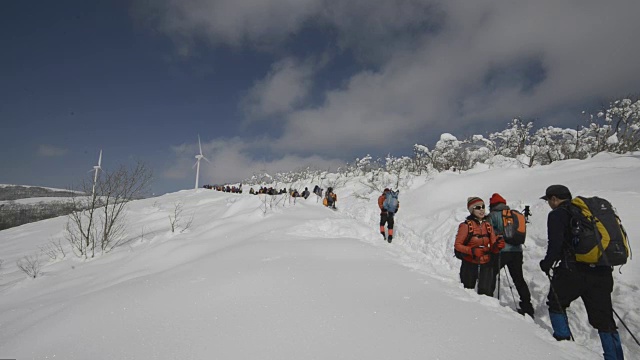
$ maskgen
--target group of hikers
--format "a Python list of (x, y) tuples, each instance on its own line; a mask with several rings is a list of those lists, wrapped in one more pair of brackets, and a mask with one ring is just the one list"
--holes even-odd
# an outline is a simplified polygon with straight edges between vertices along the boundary
[[(249, 193), (253, 195), (263, 194), (272, 195), (289, 194), (291, 197), (296, 198), (301, 197), (307, 199), (311, 194), (307, 187), (301, 192), (296, 189), (291, 188), (288, 192), (286, 188), (284, 188), (279, 190), (272, 187), (260, 187), (258, 191), (256, 191), (251, 187)], [(313, 190), (314, 194), (323, 199), (323, 205), (332, 209), (336, 209), (335, 205), (337, 200), (337, 196), (334, 192), (332, 187), (328, 187), (326, 192), (316, 184)], [(323, 193), (325, 194), (323, 197)]]
[[(613, 289), (613, 266), (624, 264), (629, 253), (627, 238), (619, 219), (607, 201), (603, 199), (578, 197), (576, 201), (567, 187), (563, 185), (553, 185), (548, 187), (542, 199), (546, 201), (551, 209), (547, 221), (548, 245), (544, 259), (538, 265), (550, 280), (550, 288), (546, 301), (554, 338), (559, 341), (573, 340), (566, 310), (579, 296), (583, 300), (590, 325), (598, 330), (606, 360), (617, 360), (624, 359), (622, 347), (615, 320), (611, 296)], [(454, 253), (461, 261), (459, 277), (464, 287), (470, 289), (477, 288), (478, 294), (493, 296), (500, 270), (507, 267), (520, 298), (518, 313), (534, 317), (534, 309), (531, 302), (531, 294), (523, 275), (523, 246), (525, 235), (526, 215), (530, 215), (529, 209), (525, 208), (525, 215), (510, 209), (505, 199), (499, 193), (494, 193), (489, 200), (488, 216), (484, 201), (479, 197), (468, 197), (467, 208), (470, 214), (458, 227), (454, 245)], [(599, 231), (608, 231), (607, 236), (594, 235)], [(393, 223), (391, 219), (389, 233), (391, 238)], [(590, 232), (583, 230), (591, 225)], [(591, 208), (601, 209), (590, 212)]]
[(212, 185), (206, 184), (208, 185), (203, 185), (203, 188), (208, 189), (210, 189), (223, 192), (234, 193), (242, 193), (242, 184), (240, 184), (237, 188), (234, 184), (233, 186), (227, 185)]
[(272, 187), (263, 187), (261, 186), (257, 191), (253, 189), (253, 187), (250, 188), (249, 194), (253, 195), (264, 194), (271, 195), (275, 195), (286, 194), (287, 192), (286, 188), (280, 189), (279, 190)]

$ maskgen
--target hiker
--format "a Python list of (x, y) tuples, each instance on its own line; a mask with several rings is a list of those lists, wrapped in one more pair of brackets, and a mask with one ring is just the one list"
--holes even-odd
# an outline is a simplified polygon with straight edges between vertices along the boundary
[(322, 197), (323, 189), (321, 188), (317, 185), (315, 185), (313, 192), (315, 194), (319, 197)]
[(478, 197), (469, 197), (467, 200), (467, 208), (470, 214), (461, 224), (459, 224), (454, 246), (456, 257), (461, 258), (460, 279), (465, 288), (472, 289), (477, 285), (477, 292), (482, 295), (493, 296), (493, 288), (495, 274), (491, 258), (491, 253), (497, 253), (506, 246), (504, 240), (498, 240), (491, 224), (485, 214), (485, 205), (483, 200)]
[[(506, 265), (520, 298), (519, 307), (517, 310), (520, 314), (526, 314), (534, 318), (534, 310), (531, 301), (531, 296), (530, 291), (523, 277), (523, 251), (522, 244), (510, 244), (505, 241), (505, 246), (494, 259), (494, 271), (500, 277), (500, 270)], [(506, 204), (506, 200), (498, 193), (494, 193), (490, 199), (490, 209), (489, 218), (497, 236), (504, 236), (505, 232), (503, 216), (503, 210), (511, 210)]]
[(540, 198), (545, 200), (552, 209), (548, 216), (547, 223), (548, 245), (545, 258), (540, 261), (540, 268), (550, 279), (551, 286), (547, 299), (550, 320), (553, 330), (553, 337), (559, 341), (572, 339), (566, 310), (575, 299), (581, 297), (585, 306), (589, 322), (598, 332), (604, 352), (604, 358), (614, 360), (623, 358), (623, 352), (613, 313), (611, 294), (613, 290), (613, 284), (612, 267), (576, 261), (575, 249), (573, 247), (572, 221), (573, 217), (570, 209), (572, 196), (568, 188), (562, 185), (551, 185), (546, 190), (545, 195)]
[(308, 187), (305, 187), (304, 191), (300, 195), (306, 199), (310, 196), (310, 191), (309, 193)]
[(523, 211), (523, 214), (525, 217), (526, 222), (529, 223), (529, 217), (533, 215), (532, 214), (530, 211), (530, 207), (529, 205), (525, 205), (525, 207)]
[(323, 202), (324, 205), (333, 209), (336, 209), (335, 203), (337, 200), (337, 195), (333, 192), (333, 188), (332, 187), (328, 187)]
[[(397, 194), (388, 188), (385, 188), (382, 194), (378, 199), (378, 206), (381, 212), (380, 215), (380, 232), (385, 240), (391, 243), (392, 241), (394, 230), (393, 231), (394, 223), (394, 218), (395, 214), (399, 209), (399, 202), (397, 199)], [(385, 229), (385, 224), (387, 224), (388, 232), (387, 236)]]

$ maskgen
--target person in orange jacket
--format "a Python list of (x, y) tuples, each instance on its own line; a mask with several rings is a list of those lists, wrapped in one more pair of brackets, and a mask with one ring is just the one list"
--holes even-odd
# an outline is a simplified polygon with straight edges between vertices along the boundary
[(491, 257), (505, 247), (505, 241), (494, 233), (491, 223), (485, 215), (485, 205), (483, 200), (478, 197), (469, 197), (467, 200), (467, 208), (470, 214), (461, 224), (459, 224), (454, 246), (456, 257), (461, 258), (460, 277), (461, 282), (465, 288), (473, 289), (477, 285), (477, 292), (482, 295), (493, 296), (493, 280), (496, 275)]
[[(389, 188), (385, 188), (382, 194), (378, 199), (378, 205), (381, 211), (380, 216), (380, 232), (385, 240), (386, 240), (390, 243), (392, 242), (394, 230), (394, 218), (395, 214), (399, 209), (399, 201), (395, 200), (395, 209), (390, 210), (385, 208), (385, 201), (388, 195), (389, 195), (393, 192)], [(388, 235), (386, 234), (385, 227), (386, 223), (388, 230)]]

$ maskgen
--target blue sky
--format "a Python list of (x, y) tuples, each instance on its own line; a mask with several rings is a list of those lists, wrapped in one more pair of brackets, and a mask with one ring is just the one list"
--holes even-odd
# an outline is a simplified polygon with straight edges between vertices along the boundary
[(574, 127), (581, 121), (580, 111), (594, 109), (612, 99), (638, 93), (640, 81), (640, 27), (635, 19), (640, 3), (632, 0), (565, 2), (381, 0), (377, 1), (283, 0), (168, 0), (27, 2), (10, 0), (0, 2), (0, 148), (0, 182), (67, 188), (89, 174), (103, 148), (103, 167), (110, 168), (142, 159), (154, 170), (154, 193), (193, 188), (198, 133), (202, 139), (203, 153), (213, 164), (202, 164), (200, 184), (238, 181), (260, 170), (275, 172), (310, 165), (327, 168), (363, 155), (410, 154), (413, 143), (432, 145), (443, 131), (463, 136), (500, 130), (514, 116), (535, 120), (535, 124)]

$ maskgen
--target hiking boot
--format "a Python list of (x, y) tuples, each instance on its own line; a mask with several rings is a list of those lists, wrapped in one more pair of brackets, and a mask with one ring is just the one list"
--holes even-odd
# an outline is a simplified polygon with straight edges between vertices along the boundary
[(570, 336), (559, 336), (555, 334), (553, 334), (553, 337), (558, 341), (567, 341), (571, 340)]
[(525, 314), (530, 316), (530, 317), (534, 318), (534, 310), (532, 304), (529, 302), (522, 302), (522, 300), (519, 304), (520, 307), (517, 310), (517, 312), (524, 316)]
[(390, 244), (392, 241), (393, 236), (391, 235), (389, 235), (387, 239), (387, 240)]

